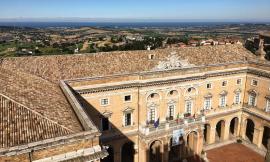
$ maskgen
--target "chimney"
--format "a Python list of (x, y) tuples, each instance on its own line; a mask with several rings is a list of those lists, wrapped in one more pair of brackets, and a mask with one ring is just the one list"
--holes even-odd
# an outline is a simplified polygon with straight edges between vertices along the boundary
[(264, 50), (264, 40), (260, 35), (259, 48), (255, 53), (259, 58), (260, 56), (260, 59), (264, 60), (266, 55), (266, 52)]

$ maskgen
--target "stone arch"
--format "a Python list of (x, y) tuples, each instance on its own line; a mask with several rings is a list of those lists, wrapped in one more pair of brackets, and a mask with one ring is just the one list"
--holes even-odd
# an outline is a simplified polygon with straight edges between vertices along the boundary
[(264, 127), (263, 132), (262, 144), (265, 149), (267, 149), (268, 139), (270, 139), (270, 127), (268, 126), (264, 126), (263, 129)]
[(162, 142), (159, 140), (154, 140), (154, 141), (150, 143), (149, 150), (149, 161), (152, 162), (162, 162)]
[(253, 142), (253, 138), (254, 134), (255, 124), (253, 120), (251, 119), (246, 119), (246, 130), (245, 134), (247, 138), (245, 138), (251, 142)]
[(101, 159), (101, 162), (114, 162), (114, 150), (112, 146), (108, 146), (107, 152), (108, 150), (109, 155), (103, 159)]
[(218, 142), (223, 141), (225, 136), (224, 132), (225, 134), (225, 124), (226, 124), (225, 120), (221, 119), (223, 120), (219, 120), (216, 125), (216, 126), (215, 141)]
[(133, 162), (134, 160), (134, 156), (135, 152), (134, 147), (134, 143), (132, 142), (126, 142), (126, 144), (125, 142), (121, 148), (121, 162)]
[(204, 124), (204, 142), (205, 144), (209, 144), (210, 140), (211, 125), (209, 123), (205, 123), (207, 124)]
[(239, 130), (237, 129), (239, 129), (238, 124), (239, 126), (239, 118), (237, 117), (233, 117), (230, 121), (230, 126), (229, 131), (231, 139), (232, 138), (237, 136)]

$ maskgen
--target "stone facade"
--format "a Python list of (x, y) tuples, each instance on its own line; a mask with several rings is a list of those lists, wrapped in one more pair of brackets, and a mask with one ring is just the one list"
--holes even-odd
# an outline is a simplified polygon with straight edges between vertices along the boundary
[[(194, 155), (200, 156), (203, 149), (215, 144), (241, 139), (247, 142), (252, 143), (262, 150), (265, 150), (263, 144), (263, 138), (268, 138), (270, 132), (263, 132), (264, 127), (270, 128), (269, 119), (269, 111), (266, 109), (269, 101), (268, 97), (270, 93), (270, 79), (269, 74), (270, 66), (266, 64), (261, 65), (256, 62), (240, 62), (236, 63), (216, 66), (204, 66), (197, 69), (195, 67), (184, 69), (182, 67), (170, 69), (163, 71), (148, 72), (137, 74), (128, 74), (105, 77), (67, 80), (66, 82), (77, 94), (79, 100), (85, 103), (84, 106), (92, 120), (101, 130), (103, 129), (102, 118), (108, 118), (110, 127), (108, 130), (102, 131), (101, 140), (102, 143), (112, 148), (114, 161), (125, 161), (122, 152), (124, 145), (131, 142), (133, 145), (134, 154), (132, 154), (133, 160), (138, 162), (155, 161), (172, 161), (172, 157), (176, 160), (187, 158)], [(173, 131), (178, 129), (183, 129), (185, 133), (182, 138), (185, 144), (184, 146), (180, 145), (177, 149), (171, 146), (171, 140), (173, 135)], [(253, 129), (254, 133), (251, 141), (247, 139), (250, 131), (246, 131), (246, 125), (247, 119), (252, 120), (255, 125)], [(152, 159), (156, 156), (151, 157), (152, 146), (159, 147), (160, 159)], [(125, 113), (131, 112), (131, 124), (125, 127)], [(252, 91), (256, 92), (255, 105), (250, 104), (250, 96)], [(169, 115), (169, 105), (173, 105), (173, 115)], [(188, 112), (186, 103), (191, 101), (191, 109), (189, 113)], [(153, 108), (154, 114), (153, 121), (148, 117)], [(159, 124), (155, 129), (154, 122), (158, 120)], [(178, 150), (178, 158), (174, 156), (175, 150)], [(206, 100), (210, 98), (210, 104), (206, 106)], [(104, 106), (101, 104), (103, 99), (107, 100)], [(125, 102), (125, 96), (130, 96), (129, 100)]]

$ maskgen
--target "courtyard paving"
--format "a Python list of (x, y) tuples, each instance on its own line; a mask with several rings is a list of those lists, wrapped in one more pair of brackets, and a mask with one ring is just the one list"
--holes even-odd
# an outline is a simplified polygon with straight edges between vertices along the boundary
[(210, 162), (264, 162), (264, 157), (261, 155), (255, 152), (249, 148), (241, 144), (235, 143), (233, 144), (231, 144), (217, 148), (213, 149), (207, 151), (207, 156)]

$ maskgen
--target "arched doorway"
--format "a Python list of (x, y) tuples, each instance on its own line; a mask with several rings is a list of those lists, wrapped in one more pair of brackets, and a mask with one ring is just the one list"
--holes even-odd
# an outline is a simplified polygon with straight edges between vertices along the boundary
[(210, 138), (210, 132), (211, 128), (210, 124), (205, 124), (204, 127), (204, 144), (209, 144)]
[(181, 160), (182, 156), (183, 158), (184, 150), (185, 142), (183, 137), (182, 135), (179, 139), (179, 143), (181, 144), (174, 146), (172, 146), (172, 140), (173, 140), (171, 137), (170, 142), (169, 157), (169, 162), (177, 161)]
[(133, 162), (134, 160), (134, 154), (135, 152), (134, 147), (134, 143), (132, 142), (128, 142), (124, 144), (121, 149), (121, 161), (124, 162)]
[(216, 131), (215, 140), (216, 142), (220, 142), (220, 141), (224, 140), (224, 134), (225, 126), (225, 122), (226, 121), (223, 120), (219, 121), (216, 125)]
[(187, 157), (195, 155), (197, 152), (197, 150), (198, 136), (197, 132), (193, 131), (194, 132), (190, 132), (187, 137)]
[(262, 143), (265, 149), (267, 149), (268, 140), (270, 137), (270, 128), (266, 126), (264, 126), (264, 130), (263, 135)]
[(162, 143), (159, 141), (155, 141), (151, 143), (150, 147), (149, 151), (150, 149), (149, 155), (150, 153), (149, 160), (151, 162), (162, 162), (162, 155), (161, 151)]
[(110, 145), (109, 148), (107, 150), (109, 154), (106, 158), (102, 159), (101, 158), (101, 162), (114, 162), (114, 151), (112, 147)]
[(253, 121), (249, 119), (247, 119), (246, 124), (247, 122), (246, 127), (246, 132), (245, 133), (248, 141), (249, 140), (251, 142), (253, 142), (253, 138), (254, 130), (255, 125)]
[(236, 137), (237, 136), (238, 128), (238, 123), (239, 119), (236, 117), (232, 119), (230, 123), (230, 138)]

